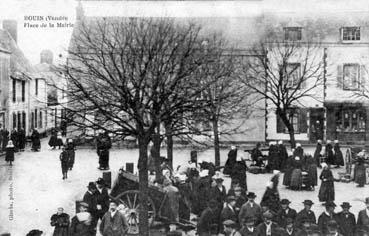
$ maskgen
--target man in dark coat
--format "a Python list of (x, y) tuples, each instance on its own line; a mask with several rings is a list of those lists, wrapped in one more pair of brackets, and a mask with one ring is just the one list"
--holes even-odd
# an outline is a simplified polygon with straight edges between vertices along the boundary
[(20, 151), (24, 151), (26, 142), (26, 134), (24, 129), (22, 127), (18, 132), (18, 139), (19, 149)]
[(236, 163), (237, 155), (237, 151), (238, 151), (236, 147), (235, 146), (231, 146), (231, 149), (228, 154), (228, 158), (225, 165), (223, 172), (224, 174), (231, 175), (232, 173), (232, 169), (235, 163)]
[(221, 210), (226, 199), (226, 190), (224, 186), (223, 185), (223, 178), (219, 177), (217, 177), (216, 179), (215, 177), (216, 186), (212, 187), (210, 191), (210, 198), (216, 200), (218, 203), (218, 209)]
[(299, 212), (296, 217), (295, 222), (295, 226), (299, 228), (301, 228), (302, 225), (302, 221), (304, 218), (308, 219), (311, 224), (316, 224), (316, 218), (315, 214), (311, 209), (311, 208), (314, 203), (310, 200), (306, 200), (302, 203), (304, 204), (304, 209)]
[(128, 229), (128, 225), (127, 220), (124, 215), (117, 210), (117, 203), (113, 201), (111, 201), (109, 207), (109, 211), (106, 212), (102, 218), (102, 220), (100, 226), (100, 233), (104, 236), (125, 236)]
[(88, 211), (91, 215), (91, 226), (95, 231), (96, 233), (96, 228), (99, 217), (98, 213), (97, 204), (98, 206), (97, 199), (97, 188), (94, 182), (90, 182), (87, 187), (88, 189), (84, 195), (83, 200), (88, 206)]
[(329, 165), (333, 165), (334, 163), (334, 158), (333, 147), (330, 140), (327, 140), (327, 142), (325, 148), (325, 153), (326, 163)]
[(238, 221), (238, 216), (236, 215), (235, 206), (236, 202), (236, 198), (233, 196), (228, 196), (226, 202), (225, 206), (224, 207), (221, 212), (220, 217), (220, 222), (223, 222), (227, 220), (231, 220), (237, 223)]
[(318, 219), (318, 225), (320, 230), (324, 235), (328, 233), (328, 229), (327, 225), (329, 221), (333, 220), (337, 221), (336, 218), (336, 216), (334, 212), (336, 205), (333, 201), (329, 201), (325, 203), (325, 205), (326, 211), (321, 214)]
[(284, 229), (286, 233), (285, 235), (288, 236), (297, 236), (299, 234), (300, 230), (295, 227), (294, 226), (294, 219), (288, 217), (287, 219), (286, 217), (286, 227), (285, 225)]
[(258, 232), (255, 226), (255, 220), (254, 218), (249, 216), (249, 217), (244, 218), (243, 221), (241, 229), (240, 228), (239, 232), (241, 235), (242, 236), (257, 236), (258, 234)]
[(217, 206), (218, 206), (218, 202), (213, 199), (208, 202), (208, 206), (201, 214), (199, 220), (197, 224), (197, 232), (199, 236), (211, 236), (213, 232), (214, 233), (217, 233), (218, 230), (219, 218), (217, 218), (216, 213), (218, 211)]
[(34, 129), (31, 136), (32, 144), (32, 150), (35, 151), (39, 151), (41, 147), (40, 139), (40, 135), (38, 131), (35, 129)]
[(334, 148), (333, 146), (334, 152), (334, 162), (336, 166), (336, 168), (339, 168), (340, 166), (344, 166), (344, 160), (342, 152), (340, 148), (339, 142), (340, 141), (336, 140), (334, 142)]
[(287, 224), (287, 219), (289, 218), (295, 221), (297, 214), (296, 210), (290, 208), (289, 205), (291, 202), (287, 199), (283, 199), (280, 201), (281, 207), (281, 208), (277, 213), (277, 218), (279, 226), (285, 228)]
[(64, 180), (68, 178), (67, 173), (68, 173), (68, 169), (69, 165), (68, 167), (69, 159), (68, 154), (63, 146), (62, 151), (59, 157), (59, 158), (61, 162), (61, 167), (63, 176), (62, 179)]
[(321, 160), (322, 143), (322, 140), (318, 140), (317, 143), (316, 148), (314, 152), (314, 159), (315, 161), (317, 166), (320, 166)]
[(340, 231), (343, 235), (348, 236), (354, 236), (355, 232), (356, 222), (354, 214), (352, 214), (349, 210), (351, 206), (350, 203), (346, 202), (343, 202), (341, 206), (342, 207), (342, 211), (337, 214), (337, 222), (339, 226)]
[(102, 145), (100, 149), (100, 154), (101, 160), (100, 169), (108, 170), (109, 168), (109, 155), (110, 155), (109, 151), (112, 146), (111, 139), (108, 134), (109, 133), (105, 132), (102, 137), (101, 144)]
[(202, 170), (199, 174), (199, 178), (196, 182), (195, 180), (194, 189), (195, 197), (196, 201), (194, 201), (194, 207), (193, 211), (196, 215), (200, 215), (207, 207), (208, 206), (209, 194), (211, 187), (211, 178), (208, 174), (208, 170)]
[[(360, 211), (358, 215), (357, 222), (357, 227), (358, 229), (362, 229), (369, 230), (369, 197), (368, 197), (365, 199), (366, 209)], [(369, 232), (369, 231), (367, 232), (368, 234)]]
[(97, 197), (96, 195), (97, 203), (97, 210), (98, 218), (101, 219), (109, 209), (109, 196), (108, 191), (106, 187), (105, 182), (102, 178), (99, 178), (96, 182), (97, 192), (96, 190)]
[(233, 192), (232, 194), (229, 190), (228, 195), (230, 195), (235, 196), (236, 202), (235, 206), (235, 210), (238, 217), (239, 211), (240, 213), (241, 208), (248, 200), (246, 194), (244, 196), (242, 188), (238, 186), (239, 187), (234, 187)]
[(56, 214), (52, 215), (51, 220), (51, 226), (55, 227), (53, 234), (53, 236), (69, 236), (69, 231), (70, 219), (69, 215), (63, 212), (64, 210), (61, 206), (58, 210)]
[(273, 214), (270, 212), (268, 211), (263, 214), (263, 216), (264, 222), (260, 224), (257, 226), (258, 236), (272, 236), (276, 235), (277, 228), (279, 228), (277, 224), (273, 222), (272, 223)]
[(75, 159), (75, 146), (73, 142), (73, 139), (67, 139), (67, 141), (65, 149), (68, 154), (68, 166), (69, 170), (72, 170), (74, 165)]
[(87, 203), (83, 202), (81, 203), (80, 204), (80, 209), (79, 207), (80, 212), (78, 213), (72, 218), (70, 228), (69, 230), (70, 236), (95, 236), (96, 234), (96, 229), (95, 231), (93, 224), (92, 226), (92, 221), (91, 214), (86, 210), (90, 207)]
[(249, 192), (247, 196), (248, 197), (248, 201), (242, 206), (238, 217), (239, 217), (239, 222), (241, 222), (247, 217), (253, 217), (255, 220), (255, 224), (257, 225), (262, 222), (262, 210), (260, 205), (255, 202), (256, 195), (252, 192)]

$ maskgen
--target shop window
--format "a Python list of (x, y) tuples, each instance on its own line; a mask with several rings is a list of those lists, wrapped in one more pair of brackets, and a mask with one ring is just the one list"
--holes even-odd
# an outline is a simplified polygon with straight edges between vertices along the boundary
[(366, 116), (364, 111), (359, 109), (348, 109), (337, 113), (336, 118), (336, 131), (341, 132), (339, 131), (348, 132), (365, 132), (366, 122)]
[(343, 41), (360, 41), (360, 27), (342, 27), (341, 30), (341, 36)]
[(300, 27), (286, 27), (284, 28), (285, 40), (290, 41), (300, 41), (302, 38), (302, 28)]

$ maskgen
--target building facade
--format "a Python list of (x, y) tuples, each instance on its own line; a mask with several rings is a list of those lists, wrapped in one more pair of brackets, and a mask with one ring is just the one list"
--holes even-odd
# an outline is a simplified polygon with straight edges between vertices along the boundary
[(2, 128), (8, 129), (9, 125), (9, 121), (8, 108), (7, 108), (9, 100), (9, 86), (10, 64), (10, 58), (11, 54), (9, 51), (0, 48), (0, 123)]

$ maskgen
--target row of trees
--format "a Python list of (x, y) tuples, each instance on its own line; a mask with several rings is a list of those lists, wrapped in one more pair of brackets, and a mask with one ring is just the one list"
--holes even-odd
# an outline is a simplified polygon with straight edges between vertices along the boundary
[[(294, 130), (289, 118), (290, 113), (289, 109), (294, 106), (299, 99), (311, 95), (313, 88), (323, 81), (320, 65), (321, 60), (310, 60), (313, 51), (307, 50), (301, 54), (301, 45), (291, 44), (279, 44), (277, 50), (268, 43), (262, 43), (252, 50), (252, 56), (242, 56), (235, 50), (231, 50), (222, 36), (214, 34), (210, 37), (197, 24), (179, 24), (172, 20), (164, 19), (127, 19), (111, 20), (102, 19), (93, 21), (82, 21), (72, 39), (72, 44), (69, 50), (70, 59), (63, 69), (68, 81), (68, 113), (73, 115), (72, 124), (78, 127), (96, 130), (103, 130), (122, 138), (129, 136), (134, 137), (138, 140), (139, 152), (138, 164), (141, 196), (141, 202), (145, 203), (148, 189), (147, 177), (148, 143), (153, 142), (153, 153), (158, 167), (161, 141), (165, 138), (167, 143), (167, 156), (172, 162), (173, 154), (173, 137), (189, 138), (199, 135), (213, 135), (215, 151), (215, 164), (220, 165), (219, 143), (220, 135), (227, 133), (242, 132), (241, 125), (225, 130), (223, 127), (234, 119), (245, 119), (250, 113), (252, 104), (261, 99), (267, 99), (275, 105), (277, 113), (281, 118), (290, 132), (292, 144), (294, 146)], [(140, 232), (148, 232), (146, 207), (144, 203), (140, 212)], [(302, 56), (302, 63), (292, 69), (288, 63), (290, 58)], [(301, 87), (311, 77), (317, 81), (310, 87)], [(304, 68), (297, 78), (295, 71)], [(290, 86), (289, 80), (293, 80), (294, 86)], [(201, 126), (202, 122), (210, 125)]]

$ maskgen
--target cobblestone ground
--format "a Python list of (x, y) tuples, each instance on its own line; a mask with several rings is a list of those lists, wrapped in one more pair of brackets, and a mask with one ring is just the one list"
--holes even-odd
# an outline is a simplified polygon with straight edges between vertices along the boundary
[[(55, 212), (57, 207), (61, 206), (65, 208), (65, 212), (73, 216), (75, 211), (74, 201), (82, 198), (88, 182), (93, 181), (103, 174), (97, 169), (98, 159), (95, 150), (80, 149), (76, 151), (76, 162), (73, 171), (69, 173), (69, 179), (63, 182), (59, 158), (60, 150), (51, 150), (46, 144), (46, 140), (42, 140), (42, 152), (32, 152), (28, 150), (22, 153), (16, 153), (15, 162), (12, 168), (7, 165), (2, 156), (0, 162), (0, 232), (11, 232), (14, 236), (24, 235), (30, 230), (35, 228), (43, 230), (48, 235), (52, 235), (52, 228), (49, 222), (50, 216)], [(355, 183), (335, 183), (336, 195), (336, 204), (347, 200), (353, 205), (352, 210), (355, 214), (364, 207), (362, 200), (369, 195), (368, 185), (364, 188), (356, 188)], [(290, 207), (300, 210), (302, 206), (301, 202), (305, 199), (311, 199), (316, 203), (312, 208), (318, 215), (324, 210), (317, 197), (319, 187), (314, 191), (290, 191), (280, 185), (280, 194), (282, 198), (288, 198), (293, 202)], [(112, 175), (114, 179), (120, 166), (124, 166), (128, 162), (136, 162), (138, 157), (138, 150), (132, 149), (124, 150), (111, 150), (110, 165), (112, 169)], [(255, 175), (247, 173), (249, 191), (254, 191), (260, 199), (271, 176), (270, 174)], [(176, 149), (174, 153), (174, 162), (175, 166), (186, 162), (189, 158), (190, 149)], [(199, 154), (199, 159), (206, 157), (214, 157), (213, 150), (208, 150)], [(227, 160), (227, 150), (221, 150), (222, 164)], [(334, 169), (334, 173), (337, 178), (339, 172), (344, 172), (344, 168)], [(307, 148), (305, 152), (313, 152), (313, 148)], [(228, 178), (224, 184), (229, 187), (230, 182)], [(338, 206), (337, 211), (341, 209)]]

